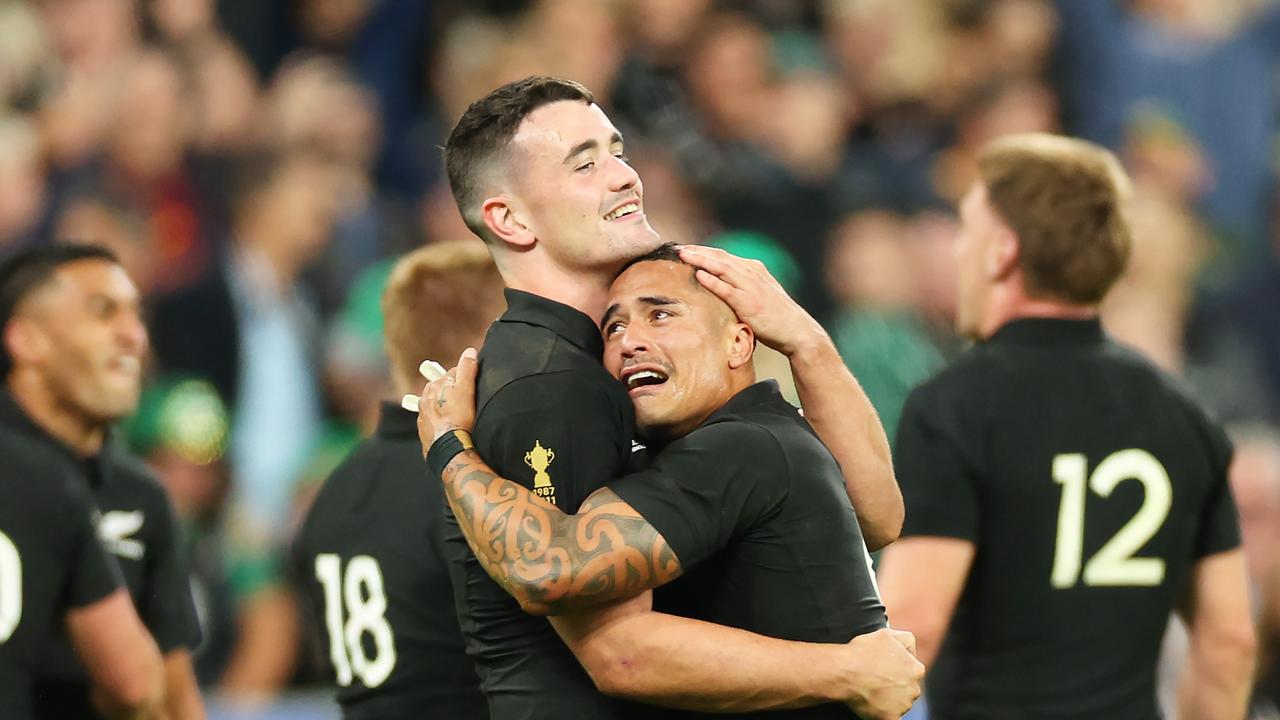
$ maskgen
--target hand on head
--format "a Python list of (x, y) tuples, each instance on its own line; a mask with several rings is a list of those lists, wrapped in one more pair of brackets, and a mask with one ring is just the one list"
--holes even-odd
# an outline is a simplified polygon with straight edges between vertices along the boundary
[(695, 277), (705, 287), (728, 304), (742, 322), (749, 326), (761, 342), (789, 356), (814, 338), (823, 338), (827, 335), (819, 323), (791, 298), (761, 261), (736, 256), (715, 247), (686, 245), (680, 247), (680, 259), (696, 268)]

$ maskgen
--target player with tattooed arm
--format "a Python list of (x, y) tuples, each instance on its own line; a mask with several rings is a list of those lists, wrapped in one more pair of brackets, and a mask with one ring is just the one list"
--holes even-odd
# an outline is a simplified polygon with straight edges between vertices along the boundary
[[(638, 432), (655, 456), (649, 468), (607, 483), (569, 516), (521, 485), (497, 476), (474, 451), (457, 452), (474, 421), (474, 356), (465, 355), (459, 368), (424, 391), (418, 423), (430, 465), (441, 473), (448, 500), (484, 568), (531, 612), (555, 614), (625, 598), (665, 584), (654, 596), (657, 609), (776, 637), (822, 643), (840, 643), (887, 626), (868, 557), (838, 463), (797, 410), (783, 400), (773, 382), (756, 383), (752, 363), (756, 335), (715, 292), (741, 305), (741, 314), (756, 320), (767, 341), (799, 364), (800, 392), (808, 400), (816, 391), (837, 399), (852, 392), (854, 383), (825, 334), (758, 264), (707, 249), (687, 249), (688, 263), (669, 245), (630, 263), (614, 283), (602, 324), (606, 367), (627, 389), (635, 405)], [(804, 718), (848, 717), (845, 706), (828, 704), (770, 716)], [(806, 372), (805, 363), (825, 363), (826, 373)], [(685, 717), (647, 710), (644, 717)], [(823, 377), (820, 386), (804, 381)]]
[[(504, 86), (472, 104), (462, 115), (446, 142), (445, 162), (451, 188), (465, 223), (487, 244), (506, 285), (507, 310), (486, 335), (477, 371), (475, 445), (497, 472), (518, 480), (546, 501), (571, 512), (606, 481), (624, 474), (632, 458), (634, 411), (625, 390), (600, 364), (604, 347), (599, 330), (612, 281), (626, 262), (662, 244), (645, 217), (643, 184), (625, 158), (622, 137), (585, 88), (575, 82), (533, 76)], [(586, 716), (598, 720), (622, 716), (623, 705), (607, 695), (695, 710), (739, 711), (847, 701), (869, 717), (898, 717), (912, 696), (916, 661), (887, 629), (836, 645), (789, 641), (653, 611), (648, 591), (611, 605), (545, 618), (528, 616), (480, 564), (446, 506), (439, 509), (447, 517), (445, 544), (459, 622), (492, 716), (506, 720), (559, 720)], [(885, 451), (878, 470), (855, 478), (870, 499), (858, 505), (864, 527), (882, 540), (897, 536), (901, 503)], [(841, 427), (874, 461), (877, 437)]]

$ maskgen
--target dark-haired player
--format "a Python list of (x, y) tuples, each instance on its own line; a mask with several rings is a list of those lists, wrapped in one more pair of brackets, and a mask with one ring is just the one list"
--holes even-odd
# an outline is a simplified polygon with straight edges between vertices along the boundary
[(1112, 154), (1086, 142), (1048, 135), (1023, 135), (997, 141), (982, 151), (978, 180), (961, 204), (958, 246), (958, 329), (978, 342), (948, 369), (914, 391), (904, 409), (895, 447), (896, 468), (908, 507), (904, 535), (882, 558), (880, 580), (886, 605), (895, 623), (918, 634), (920, 658), (930, 665), (927, 686), (931, 718), (1075, 718), (1149, 720), (1159, 717), (1155, 692), (1156, 660), (1170, 610), (1181, 610), (1191, 629), (1191, 659), (1181, 687), (1182, 718), (1240, 718), (1244, 712), (1253, 661), (1253, 638), (1235, 508), (1226, 481), (1231, 448), (1221, 428), (1151, 363), (1109, 340), (1098, 320), (1098, 304), (1126, 265), (1131, 236), (1123, 211), (1126, 179)]
[[(474, 363), (464, 359), (457, 370), (424, 390), (421, 426), (432, 469), (442, 469), (446, 497), (483, 566), (531, 612), (556, 614), (628, 597), (658, 587), (654, 605), (664, 611), (781, 638), (837, 645), (887, 627), (866, 548), (837, 460), (772, 381), (757, 383), (752, 363), (756, 336), (729, 306), (695, 279), (696, 270), (668, 246), (633, 261), (614, 282), (603, 324), (606, 368), (625, 386), (635, 407), (638, 433), (654, 457), (649, 468), (614, 480), (590, 495), (572, 516), (537, 498), (536, 493), (495, 475), (475, 451), (449, 457), (449, 429), (468, 431), (474, 420), (473, 387)], [(772, 279), (755, 283), (750, 263), (721, 253), (699, 261), (721, 272), (716, 281), (771, 298), (784, 335), (772, 339), (802, 363), (805, 355), (825, 356), (832, 365), (842, 363), (829, 339)], [(882, 658), (880, 670), (890, 677), (913, 667), (916, 671), (874, 704), (853, 706), (876, 716), (900, 717), (915, 699), (923, 667), (905, 652)], [(791, 718), (846, 718), (849, 708), (835, 703), (795, 709), (801, 703), (786, 703), (791, 712), (758, 714)], [(823, 391), (848, 398), (857, 389), (846, 370), (832, 375)], [(684, 717), (689, 714), (646, 708), (642, 717)], [(820, 389), (801, 386), (806, 396)]]
[[(54, 244), (23, 249), (0, 264), (0, 331), (4, 332), (0, 366), (5, 388), (0, 393), (0, 428), (49, 450), (78, 471), (78, 479), (92, 495), (101, 515), (96, 527), (104, 546), (118, 563), (139, 614), (165, 657), (164, 709), (176, 720), (205, 717), (189, 654), (200, 638), (185, 563), (181, 557), (175, 515), (164, 491), (142, 464), (108, 441), (109, 425), (133, 412), (139, 398), (143, 360), (148, 346), (137, 290), (113, 255), (98, 246)], [(90, 682), (65, 637), (60, 632), (41, 643), (42, 661), (36, 688), (38, 717), (61, 720), (98, 716), (92, 707)]]
[[(391, 402), (383, 404), (376, 433), (358, 447), (328, 479), (313, 504), (293, 546), (297, 577), (335, 673), (338, 701), (348, 719), (409, 720), (426, 716), (465, 720), (478, 720), (490, 717), (473, 665), (466, 656), (454, 606), (454, 595), (443, 551), (443, 498), (438, 484), (422, 482), (425, 469), (413, 414)], [(394, 264), (383, 298), (385, 343), (398, 393), (416, 391), (422, 382), (417, 369), (423, 357), (447, 357), (479, 343), (503, 307), (502, 282), (486, 249), (474, 239), (433, 243), (408, 254)]]
[[(634, 418), (627, 392), (600, 365), (603, 345), (598, 329), (612, 279), (626, 262), (661, 244), (644, 213), (642, 182), (625, 158), (622, 137), (586, 89), (574, 82), (535, 76), (503, 86), (470, 106), (452, 131), (444, 150), (450, 184), (464, 221), (488, 246), (507, 286), (508, 310), (488, 332), (480, 358), (475, 436), (478, 449), (499, 474), (520, 482), (566, 511), (572, 511), (605, 480), (623, 474), (631, 456)], [(883, 635), (868, 635), (886, 644), (858, 652), (846, 646), (805, 646), (651, 612), (649, 593), (605, 609), (544, 618), (531, 617), (487, 575), (455, 527), (447, 544), (459, 618), (493, 717), (514, 720), (615, 717), (616, 707), (598, 692), (685, 707), (769, 707), (807, 697), (810, 701), (849, 700), (869, 687), (863, 682), (881, 654), (902, 648)], [(895, 486), (891, 502), (867, 502), (867, 528), (889, 524), (874, 512), (899, 507)], [(884, 478), (883, 473), (861, 479), (872, 484)]]

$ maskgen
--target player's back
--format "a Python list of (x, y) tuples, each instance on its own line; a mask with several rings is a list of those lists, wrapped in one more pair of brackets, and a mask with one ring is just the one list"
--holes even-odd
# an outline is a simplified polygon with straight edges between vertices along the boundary
[(322, 634), (339, 686), (337, 696), (347, 718), (388, 720), (430, 717), (469, 719), (489, 717), (471, 661), (466, 657), (442, 549), (443, 495), (439, 483), (428, 474), (417, 435), (415, 415), (391, 404), (384, 404), (378, 429), (329, 477), (317, 498), (293, 547), (299, 580)]
[(98, 543), (91, 518), (92, 504), (88, 494), (70, 475), (70, 471), (53, 455), (44, 453), (0, 430), (0, 521), (0, 708), (5, 719), (23, 720), (34, 716), (32, 680), (39, 651), (54, 633), (68, 609), (96, 602), (120, 586), (118, 573)]
[[(1025, 320), (1011, 324), (911, 395), (895, 452), (907, 502), (907, 535), (953, 535), (974, 541), (977, 552), (943, 647), (927, 682), (933, 718), (1156, 718), (1155, 664), (1168, 616), (1197, 558), (1235, 546), (1234, 515), (1224, 477), (1231, 450), (1223, 434), (1179, 389), (1143, 359), (1107, 340), (1096, 322)], [(950, 457), (929, 446), (953, 445)], [(917, 482), (932, 474), (938, 483)]]

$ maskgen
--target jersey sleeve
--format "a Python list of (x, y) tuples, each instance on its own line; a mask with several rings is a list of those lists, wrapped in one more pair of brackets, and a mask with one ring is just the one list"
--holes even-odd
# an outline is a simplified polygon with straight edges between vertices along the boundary
[(926, 391), (927, 385), (910, 394), (902, 413), (893, 450), (895, 472), (904, 498), (905, 514), (902, 536), (931, 536), (956, 538), (977, 542), (980, 519), (980, 500), (974, 471), (962, 450), (962, 440), (955, 422), (949, 421), (947, 411)]
[(1195, 557), (1200, 558), (1234, 549), (1242, 543), (1237, 509), (1228, 480), (1228, 472), (1234, 451), (1230, 440), (1218, 425), (1211, 423), (1209, 436), (1213, 462), (1214, 479), (1204, 507), (1195, 547)]
[(140, 603), (139, 614), (156, 641), (161, 652), (166, 653), (179, 648), (193, 649), (200, 644), (201, 636), (196, 615), (187, 565), (182, 549), (175, 513), (167, 499), (158, 488), (154, 508), (147, 514), (154, 519), (148, 550), (149, 558), (147, 566), (147, 597)]
[(67, 607), (75, 608), (82, 607), (98, 602), (124, 585), (119, 567), (102, 545), (98, 537), (94, 515), (96, 511), (88, 492), (75, 488), (73, 483), (68, 482), (66, 515), (65, 526), (70, 529), (69, 553), (66, 566), (67, 574), (64, 596)]
[(657, 455), (649, 468), (609, 483), (609, 487), (660, 533), (675, 553), (686, 571), (748, 532), (752, 526), (779, 506), (789, 489), (789, 475), (784, 456), (775, 438), (763, 429), (743, 423), (724, 422), (706, 426), (673, 443)]
[(478, 418), (473, 436), (480, 454), (500, 475), (524, 486), (567, 513), (573, 513), (587, 496), (624, 472), (630, 449), (631, 439), (623, 413), (628, 411), (599, 384), (581, 380), (571, 370), (521, 378), (501, 389), (485, 406)]

